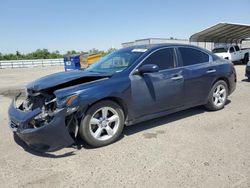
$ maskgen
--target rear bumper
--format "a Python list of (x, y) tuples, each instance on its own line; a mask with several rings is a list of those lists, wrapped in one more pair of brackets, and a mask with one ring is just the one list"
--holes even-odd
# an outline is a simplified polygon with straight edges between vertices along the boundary
[(43, 152), (49, 152), (58, 150), (70, 145), (74, 143), (74, 139), (70, 135), (65, 125), (65, 119), (66, 109), (62, 109), (57, 112), (54, 117), (49, 123), (42, 126), (38, 128), (30, 128), (29, 124), (35, 116), (41, 113), (41, 109), (38, 108), (32, 111), (28, 112), (24, 112), (17, 108), (15, 104), (16, 97), (12, 102), (9, 108), (8, 115), (9, 113), (10, 126), (13, 132), (30, 147), (35, 150)]

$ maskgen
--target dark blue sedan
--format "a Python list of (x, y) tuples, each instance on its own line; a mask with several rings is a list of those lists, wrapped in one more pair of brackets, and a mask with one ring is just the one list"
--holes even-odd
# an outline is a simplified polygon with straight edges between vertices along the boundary
[(9, 108), (10, 125), (15, 134), (31, 147), (40, 151), (54, 151), (74, 143), (74, 138), (78, 135), (89, 144), (95, 147), (103, 146), (114, 142), (122, 132), (124, 125), (130, 125), (147, 120), (158, 117), (196, 106), (204, 105), (210, 110), (219, 110), (223, 108), (227, 100), (227, 97), (236, 89), (236, 73), (233, 64), (227, 60), (221, 59), (212, 53), (203, 49), (191, 45), (169, 44), (157, 44), (159, 45), (136, 46), (122, 49), (108, 55), (85, 70), (72, 71), (53, 74), (39, 79), (31, 83), (27, 86), (26, 99), (20, 106), (16, 106), (16, 100), (18, 96), (14, 99)]

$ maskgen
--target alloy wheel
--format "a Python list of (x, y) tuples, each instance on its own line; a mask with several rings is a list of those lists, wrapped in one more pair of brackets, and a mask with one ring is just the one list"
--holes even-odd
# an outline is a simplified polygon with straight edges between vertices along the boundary
[(215, 88), (215, 89), (213, 93), (213, 101), (214, 105), (219, 107), (220, 106), (224, 104), (226, 99), (226, 91), (227, 93), (225, 86), (221, 84), (219, 85)]
[(110, 107), (103, 107), (99, 109), (92, 115), (92, 116), (89, 123), (89, 129), (92, 136), (96, 139), (102, 141), (107, 140), (111, 138), (115, 135), (118, 130), (120, 122), (120, 119), (118, 114), (116, 110)]

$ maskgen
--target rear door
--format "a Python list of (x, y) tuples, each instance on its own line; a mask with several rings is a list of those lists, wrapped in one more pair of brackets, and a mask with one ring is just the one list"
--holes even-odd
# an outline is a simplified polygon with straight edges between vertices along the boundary
[(212, 62), (212, 56), (198, 49), (189, 47), (179, 47), (178, 52), (180, 56), (180, 60), (181, 64), (179, 66), (183, 67), (184, 85), (184, 101), (185, 105), (189, 106), (193, 106), (197, 105), (202, 104), (206, 101), (209, 91), (210, 93), (211, 86), (216, 76), (217, 72), (217, 64)]

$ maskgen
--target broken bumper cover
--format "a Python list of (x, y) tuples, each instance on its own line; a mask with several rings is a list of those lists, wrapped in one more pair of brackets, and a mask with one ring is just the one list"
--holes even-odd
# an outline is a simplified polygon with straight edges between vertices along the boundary
[(8, 111), (10, 122), (10, 126), (14, 133), (29, 146), (33, 149), (42, 152), (50, 152), (58, 150), (70, 145), (74, 143), (74, 139), (70, 135), (65, 125), (65, 116), (67, 109), (63, 109), (58, 111), (50, 122), (38, 128), (29, 128), (29, 123), (37, 114), (41, 113), (41, 109), (38, 108), (32, 111), (28, 112), (24, 112), (17, 108), (15, 104), (16, 98), (12, 101)]

